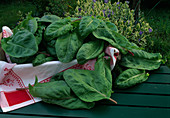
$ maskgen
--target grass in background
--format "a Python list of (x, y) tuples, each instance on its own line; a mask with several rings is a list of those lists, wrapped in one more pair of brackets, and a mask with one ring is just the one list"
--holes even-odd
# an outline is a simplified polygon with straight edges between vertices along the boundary
[[(166, 8), (157, 8), (153, 10), (146, 16), (145, 17), (147, 21), (153, 29), (153, 31), (151, 36), (147, 38), (148, 46), (147, 44), (146, 50), (149, 52), (159, 52), (163, 55), (163, 59), (166, 60), (167, 60), (166, 63), (167, 66), (170, 67), (170, 9)], [(148, 9), (147, 9), (143, 11), (145, 12), (146, 15), (149, 11)]]
[(35, 6), (30, 3), (32, 2), (25, 1), (23, 2), (13, 2), (6, 4), (0, 4), (0, 32), (2, 32), (2, 26), (7, 26), (11, 28), (12, 30), (16, 25), (19, 20), (20, 20), (19, 11), (24, 14), (29, 12), (30, 11), (34, 12), (35, 10)]

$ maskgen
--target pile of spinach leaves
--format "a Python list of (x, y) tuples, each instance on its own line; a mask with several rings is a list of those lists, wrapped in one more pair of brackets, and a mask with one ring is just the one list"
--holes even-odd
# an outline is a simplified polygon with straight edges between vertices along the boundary
[[(128, 88), (145, 81), (148, 79), (148, 71), (156, 69), (160, 67), (162, 57), (160, 53), (149, 53), (141, 49), (135, 44), (130, 42), (127, 38), (122, 35), (118, 33), (118, 30), (114, 23), (109, 22), (105, 22), (101, 19), (96, 17), (90, 16), (85, 16), (81, 18), (70, 18), (72, 17), (63, 18), (53, 15), (46, 15), (40, 18), (36, 17), (32, 17), (29, 13), (25, 20), (24, 20), (13, 30), (14, 34), (10, 37), (2, 39), (1, 42), (2, 47), (5, 53), (9, 55), (12, 62), (21, 64), (28, 63), (32, 63), (34, 67), (49, 61), (58, 60), (64, 63), (68, 63), (76, 58), (79, 64), (83, 64), (92, 59), (97, 58), (94, 71), (73, 69), (69, 69), (63, 72), (59, 73), (52, 77), (50, 82), (46, 83), (38, 83), (37, 76), (34, 86), (29, 85), (29, 90), (31, 94), (35, 97), (40, 97), (45, 102), (59, 105), (66, 108), (73, 109), (84, 108), (89, 109), (93, 107), (96, 101), (104, 99), (108, 99), (112, 101), (111, 96), (113, 84), (115, 88), (123, 89)], [(120, 50), (121, 60), (117, 62), (116, 66), (112, 72), (110, 66), (110, 59), (104, 59), (105, 54), (104, 52), (105, 48), (110, 45)]]

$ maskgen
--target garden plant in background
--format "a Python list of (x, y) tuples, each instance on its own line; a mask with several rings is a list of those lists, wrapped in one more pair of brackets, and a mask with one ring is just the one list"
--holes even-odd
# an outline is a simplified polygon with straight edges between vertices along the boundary
[(168, 8), (160, 9), (162, 8), (158, 8), (149, 13), (149, 9), (145, 9), (145, 14), (146, 14), (145, 18), (149, 23), (152, 27), (153, 28), (153, 32), (151, 36), (149, 37), (147, 37), (147, 42), (146, 51), (151, 52), (160, 52), (162, 54), (164, 61), (169, 68), (170, 66), (170, 34), (170, 9)]
[(69, 12), (64, 15), (67, 16), (77, 17), (88, 16), (95, 16), (93, 17), (99, 16), (103, 17), (103, 20), (112, 22), (117, 26), (119, 33), (120, 33), (125, 36), (128, 40), (133, 42), (142, 48), (146, 48), (145, 47), (147, 44), (146, 37), (150, 36), (150, 35), (153, 30), (149, 24), (143, 19), (145, 18), (141, 15), (139, 19), (135, 20), (134, 15), (134, 10), (131, 10), (129, 7), (129, 1), (125, 1), (124, 3), (120, 2), (119, 1), (112, 4), (111, 5), (111, 1), (107, 0), (101, 1), (103, 0), (78, 0), (77, 2), (77, 6), (73, 14)]
[(65, 12), (69, 12), (71, 13), (73, 12), (76, 5), (76, 0), (33, 0), (33, 3), (36, 7), (38, 16), (43, 16), (45, 12), (46, 13), (49, 14), (54, 14), (58, 16), (63, 17)]

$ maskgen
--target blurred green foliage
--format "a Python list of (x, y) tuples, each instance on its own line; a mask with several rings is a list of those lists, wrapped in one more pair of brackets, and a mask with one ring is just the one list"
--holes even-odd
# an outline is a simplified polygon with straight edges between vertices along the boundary
[(11, 28), (12, 30), (15, 27), (23, 15), (23, 14), (27, 13), (31, 11), (32, 11), (34, 15), (35, 11), (35, 6), (30, 2), (25, 0), (21, 1), (23, 0), (18, 0), (14, 1), (10, 0), (12, 1), (8, 1), (8, 4), (5, 0), (4, 2), (4, 4), (2, 0), (2, 2), (3, 4), (0, 4), (0, 32), (2, 32), (2, 26), (7, 26)]
[(40, 16), (44, 15), (44, 13), (49, 14), (54, 14), (58, 16), (63, 17), (66, 12), (73, 12), (75, 8), (76, 4), (76, 0), (32, 0), (34, 5), (36, 6), (37, 15)]
[[(146, 18), (147, 22), (149, 22), (153, 29), (152, 35), (151, 36), (147, 38), (147, 43), (146, 50), (149, 52), (160, 52), (163, 56), (164, 60), (169, 67), (170, 67), (170, 9), (168, 8), (156, 8), (158, 9), (154, 9), (149, 15), (145, 16), (145, 20)], [(146, 15), (148, 13), (150, 9), (146, 9), (144, 11)]]

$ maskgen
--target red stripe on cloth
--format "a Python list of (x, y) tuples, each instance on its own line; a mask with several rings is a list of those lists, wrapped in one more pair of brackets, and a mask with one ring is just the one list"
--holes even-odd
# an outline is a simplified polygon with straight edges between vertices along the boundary
[[(18, 84), (19, 84), (21, 88), (26, 88), (26, 86), (25, 86), (23, 81), (12, 69), (11, 73), (12, 71), (13, 77), (14, 77), (18, 80)], [(28, 96), (35, 102), (34, 98), (33, 97), (29, 92), (30, 91), (26, 90), (24, 91), (27, 92), (23, 94), (26, 94), (27, 93)], [(30, 100), (30, 99), (29, 98), (29, 100)], [(18, 102), (18, 104), (19, 104), (19, 103)]]
[(69, 69), (82, 69), (83, 67), (83, 65), (77, 64), (75, 65), (74, 65), (63, 70), (60, 72), (63, 72)]
[[(11, 106), (16, 105), (27, 101), (32, 100), (35, 102), (34, 98), (33, 97), (28, 91), (28, 90), (17, 91), (13, 89), (18, 88), (25, 88), (25, 86), (23, 80), (12, 70), (10, 70), (6, 75), (2, 84), (4, 84), (5, 89), (4, 87), (3, 89), (4, 97), (4, 99), (6, 99), (10, 107)], [(10, 87), (11, 89), (13, 91), (10, 91)], [(5, 90), (8, 89), (8, 91)]]
[(4, 94), (8, 102), (9, 106), (11, 106), (25, 102), (31, 100), (30, 95), (29, 97), (28, 93), (24, 90), (20, 91), (16, 91), (8, 92), (4, 92)]
[(39, 82), (40, 83), (44, 83), (49, 82), (52, 77), (53, 76), (49, 77)]

